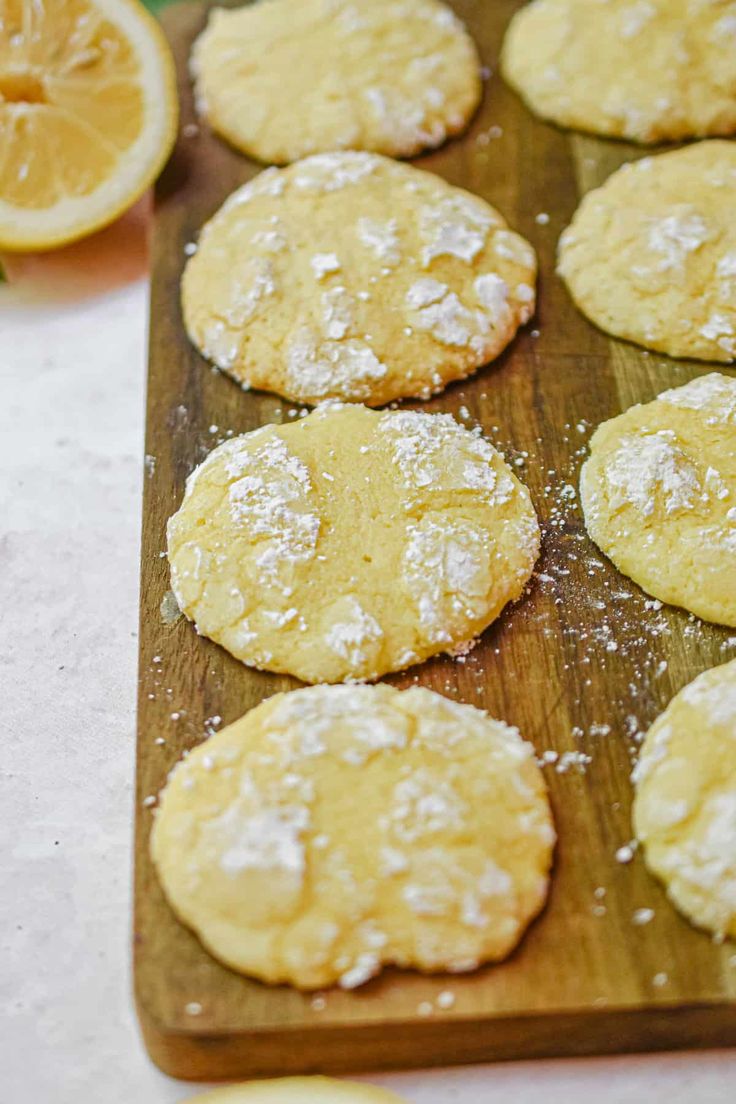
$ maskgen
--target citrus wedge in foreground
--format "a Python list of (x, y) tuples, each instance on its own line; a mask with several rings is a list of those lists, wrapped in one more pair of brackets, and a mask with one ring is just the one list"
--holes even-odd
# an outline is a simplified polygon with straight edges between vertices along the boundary
[(11, 251), (45, 250), (73, 241), (111, 222), (137, 199), (160, 171), (173, 146), (178, 116), (174, 65), (166, 40), (157, 22), (137, 0), (4, 0), (0, 7), (0, 248)]
[(387, 1090), (373, 1085), (337, 1080), (320, 1076), (292, 1077), (230, 1085), (191, 1098), (183, 1104), (402, 1104), (402, 1100)]

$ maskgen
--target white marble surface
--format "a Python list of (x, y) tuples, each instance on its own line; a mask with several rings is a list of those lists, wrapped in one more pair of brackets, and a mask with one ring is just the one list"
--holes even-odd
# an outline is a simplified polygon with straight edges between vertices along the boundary
[[(4, 966), (0, 975), (0, 1003), (4, 1011), (1, 1104), (172, 1104), (198, 1091), (164, 1077), (149, 1063), (138, 1037), (130, 995), (129, 926), (139, 521), (144, 393), (145, 304), (143, 219), (142, 211), (90, 242), (46, 260), (29, 260), (11, 265), (12, 287), (0, 288), (0, 606), (3, 630), (0, 651), (3, 731), (2, 812), (3, 847), (0, 910)], [(415, 1103), (561, 1104), (573, 1101), (732, 1104), (736, 1097), (736, 1051), (632, 1058), (523, 1063), (365, 1078), (392, 1087)]]

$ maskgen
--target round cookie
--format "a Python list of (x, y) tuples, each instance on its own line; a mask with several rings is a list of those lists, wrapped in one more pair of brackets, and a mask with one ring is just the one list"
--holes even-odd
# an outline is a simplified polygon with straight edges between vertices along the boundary
[(383, 684), (369, 687), (316, 687), (274, 696), (196, 748), (174, 769), (161, 795), (151, 839), (151, 853), (169, 903), (182, 921), (194, 930), (211, 954), (232, 968), (270, 983), (289, 983), (305, 990), (328, 986), (357, 987), (389, 964), (429, 972), (466, 971), (509, 954), (545, 901), (555, 835), (544, 784), (531, 747), (512, 729), (471, 706), (458, 704), (421, 687), (401, 692)]
[(537, 0), (524, 6), (512, 19), (502, 49), (501, 66), (504, 77), (536, 114), (563, 126), (642, 143), (652, 143), (715, 135), (728, 135), (736, 131), (736, 3), (725, 0)]
[(525, 588), (539, 551), (539, 529), (529, 494), (488, 441), (457, 424), (450, 416), (404, 411), (375, 412), (357, 405), (327, 404), (303, 419), (283, 426), (270, 425), (219, 445), (189, 478), (182, 506), (168, 523), (168, 548), (172, 588), (182, 611), (207, 635), (247, 664), (315, 682), (373, 679), (441, 652), (467, 646)]
[(236, 9), (213, 8), (206, 28), (196, 41), (190, 58), (198, 110), (218, 133), (238, 149), (264, 162), (287, 163), (314, 153), (348, 149), (373, 151), (391, 156), (410, 157), (463, 130), (480, 102), (482, 91), (478, 53), (462, 23), (446, 5), (435, 0), (261, 0)]
[(233, 194), (202, 230), (198, 247), (186, 266), (182, 286), (183, 315), (189, 337), (202, 354), (246, 387), (271, 390), (294, 401), (314, 404), (330, 397), (378, 405), (403, 397), (426, 397), (497, 357), (535, 310), (536, 256), (526, 241), (508, 229), (500, 214), (478, 197), (451, 186), (437, 176), (365, 152), (317, 155), (284, 169), (268, 169)]
[(700, 927), (713, 931), (717, 937), (736, 937), (736, 660), (702, 674), (677, 694), (647, 733), (633, 777), (636, 787), (633, 816), (635, 834), (643, 846), (646, 865), (663, 882), (674, 905)]
[(736, 186), (736, 142), (711, 141), (623, 166), (602, 187), (587, 194), (560, 240), (558, 268), (579, 308), (590, 320), (609, 333), (671, 356), (726, 362), (736, 359)]
[(590, 456), (581, 470), (580, 491), (586, 526), (593, 540), (624, 574), (630, 577), (649, 594), (665, 602), (681, 606), (705, 620), (736, 627), (736, 379), (715, 373), (698, 378), (679, 388), (663, 392), (651, 403), (631, 407), (625, 413), (602, 424), (591, 438)]
[(333, 1079), (321, 1076), (304, 1076), (272, 1079), (224, 1086), (186, 1099), (186, 1104), (401, 1104), (402, 1099), (382, 1087), (366, 1084)]

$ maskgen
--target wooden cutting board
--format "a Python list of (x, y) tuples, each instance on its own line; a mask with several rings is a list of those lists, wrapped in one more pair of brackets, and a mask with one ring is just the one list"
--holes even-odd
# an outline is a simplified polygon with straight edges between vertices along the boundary
[[(201, 1079), (298, 1072), (418, 1066), (513, 1058), (736, 1043), (736, 944), (717, 945), (676, 914), (640, 859), (619, 863), (614, 853), (629, 840), (633, 734), (646, 728), (676, 692), (698, 673), (736, 655), (734, 635), (673, 609), (649, 610), (643, 594), (603, 559), (585, 535), (575, 490), (587, 439), (598, 422), (709, 370), (707, 366), (673, 361), (607, 338), (579, 316), (554, 271), (555, 243), (582, 195), (640, 149), (566, 133), (534, 120), (495, 73), (502, 32), (518, 3), (513, 0), (456, 0), (492, 74), (480, 112), (467, 135), (419, 161), (423, 166), (491, 201), (538, 249), (541, 271), (538, 315), (499, 361), (420, 408), (452, 413), (478, 425), (507, 453), (530, 488), (545, 530), (544, 551), (530, 594), (492, 626), (465, 662), (442, 657), (387, 681), (404, 688), (416, 681), (516, 725), (538, 750), (561, 756), (545, 769), (560, 837), (549, 905), (510, 960), (470, 976), (427, 978), (391, 970), (356, 992), (327, 992), (322, 1010), (296, 991), (253, 983), (218, 964), (170, 913), (148, 859), (151, 802), (182, 753), (202, 741), (216, 716), (227, 724), (267, 696), (298, 685), (290, 678), (249, 670), (172, 614), (165, 549), (165, 522), (179, 505), (186, 476), (224, 435), (287, 419), (291, 406), (267, 394), (247, 393), (207, 366), (184, 337), (178, 297), (185, 245), (232, 190), (260, 169), (195, 124), (186, 65), (191, 42), (205, 21), (205, 7), (188, 2), (169, 9), (163, 19), (178, 65), (183, 128), (170, 164), (157, 188), (153, 252), (142, 561), (135, 895), (135, 990), (144, 1039), (156, 1064), (178, 1077)], [(418, 1008), (449, 987), (456, 997), (453, 1008), (420, 1016)], [(642, 907), (654, 910), (652, 922), (637, 925), (631, 918)]]

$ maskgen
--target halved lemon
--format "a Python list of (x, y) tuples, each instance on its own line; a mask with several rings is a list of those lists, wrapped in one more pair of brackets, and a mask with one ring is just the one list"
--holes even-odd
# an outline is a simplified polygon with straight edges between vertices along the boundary
[(174, 63), (160, 25), (137, 0), (0, 0), (0, 250), (31, 251), (54, 248), (83, 236), (111, 222), (141, 195), (166, 162), (175, 138), (178, 114)]

